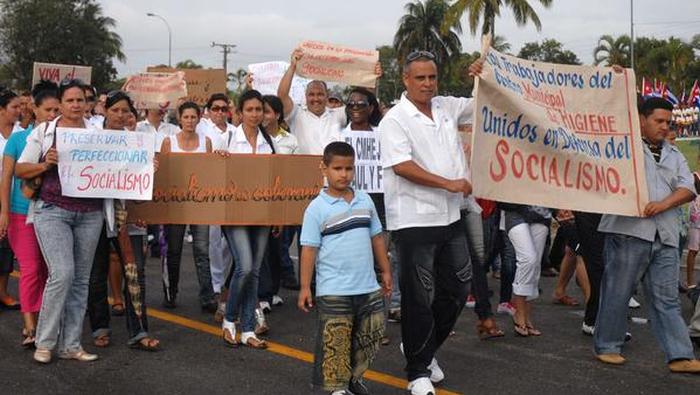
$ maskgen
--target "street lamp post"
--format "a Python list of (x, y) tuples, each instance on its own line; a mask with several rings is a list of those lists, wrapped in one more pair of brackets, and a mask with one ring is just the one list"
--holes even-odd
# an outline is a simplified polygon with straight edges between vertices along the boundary
[(168, 67), (172, 67), (172, 32), (171, 28), (169, 24), (165, 18), (157, 14), (151, 13), (147, 13), (146, 15), (150, 17), (154, 17), (159, 19), (162, 20), (165, 24), (168, 30)]

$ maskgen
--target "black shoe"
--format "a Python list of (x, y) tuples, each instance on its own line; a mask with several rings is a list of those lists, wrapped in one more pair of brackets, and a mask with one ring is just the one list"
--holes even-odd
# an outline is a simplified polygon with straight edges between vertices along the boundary
[(218, 306), (218, 302), (212, 301), (201, 306), (202, 311), (207, 313), (214, 314), (217, 310)]
[(366, 386), (362, 380), (359, 380), (355, 381), (351, 380), (350, 385), (349, 383), (348, 389), (352, 394), (357, 395), (369, 395), (370, 393)]
[(291, 290), (300, 290), (300, 285), (298, 281), (294, 278), (286, 278), (281, 281), (281, 286), (284, 288)]
[(169, 300), (170, 299), (164, 298), (163, 302), (162, 304), (164, 308), (171, 309), (175, 309), (177, 306), (174, 298)]
[(693, 343), (698, 347), (700, 347), (700, 336), (691, 336), (690, 338)]

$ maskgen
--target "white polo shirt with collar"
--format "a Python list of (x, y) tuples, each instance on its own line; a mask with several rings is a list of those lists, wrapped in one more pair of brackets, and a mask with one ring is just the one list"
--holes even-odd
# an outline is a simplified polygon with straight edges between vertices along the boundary
[(137, 123), (135, 131), (139, 132), (152, 133), (156, 134), (156, 152), (160, 152), (163, 140), (168, 137), (175, 135), (180, 132), (180, 128), (177, 126), (164, 121), (161, 121), (157, 129), (152, 123), (151, 124), (148, 120), (138, 121)]
[[(228, 152), (232, 153), (247, 154), (253, 154), (253, 148), (246, 138), (242, 125), (234, 128), (232, 137), (228, 146)], [(255, 154), (273, 154), (273, 149), (265, 138), (259, 129), (256, 140), (256, 150)]]
[(286, 118), (292, 133), (297, 137), (298, 143), (298, 154), (322, 155), (327, 144), (336, 141), (341, 141), (341, 132), (347, 123), (347, 116), (345, 112), (345, 107), (329, 109), (328, 107), (320, 117), (310, 112), (306, 106), (302, 107), (295, 103), (292, 111)]
[(384, 169), (384, 197), (386, 204), (386, 217), (388, 231), (414, 227), (446, 226), (460, 219), (460, 207), (464, 199), (462, 193), (452, 193), (442, 189), (429, 187), (417, 184), (395, 174), (390, 167), (408, 161), (413, 161), (424, 170), (451, 180), (467, 178), (467, 166), (458, 131), (458, 125), (471, 123), (473, 112), (473, 100), (469, 98), (445, 97), (440, 96), (432, 98), (431, 105), (433, 120), (420, 112), (404, 93), (399, 103), (388, 112), (379, 125), (382, 165)]
[(225, 150), (229, 144), (229, 142), (236, 128), (235, 126), (227, 122), (225, 132), (218, 128), (210, 119), (202, 118), (195, 129), (198, 134), (203, 134), (207, 137), (209, 137), (212, 143), (212, 150)]
[(274, 142), (277, 153), (286, 155), (297, 154), (298, 152), (298, 142), (296, 137), (292, 134), (281, 128), (279, 128), (277, 135), (271, 137)]

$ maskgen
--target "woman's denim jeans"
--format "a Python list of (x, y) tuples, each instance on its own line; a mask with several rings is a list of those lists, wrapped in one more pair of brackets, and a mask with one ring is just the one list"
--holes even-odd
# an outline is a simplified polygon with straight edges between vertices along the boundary
[(80, 349), (80, 341), (87, 304), (90, 275), (95, 251), (99, 238), (104, 219), (102, 211), (84, 212), (74, 212), (40, 201), (36, 207), (34, 225), (38, 241), (47, 264), (49, 273), (38, 321), (36, 337), (37, 348), (52, 349), (58, 347), (59, 351), (76, 351)]
[(255, 311), (258, 299), (259, 271), (264, 258), (270, 231), (270, 227), (264, 226), (222, 226), (222, 231), (226, 238), (233, 256), (239, 256), (229, 286), (229, 294), (226, 309), (225, 319), (230, 322), (234, 321), (237, 315), (240, 315), (241, 332), (253, 332), (255, 328)]

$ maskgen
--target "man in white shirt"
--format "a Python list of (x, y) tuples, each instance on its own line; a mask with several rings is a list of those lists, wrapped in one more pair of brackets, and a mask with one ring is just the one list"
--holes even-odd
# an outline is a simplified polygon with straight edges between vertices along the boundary
[(164, 121), (163, 118), (165, 114), (165, 111), (160, 109), (146, 109), (146, 119), (137, 123), (136, 128), (136, 132), (144, 132), (156, 134), (156, 152), (159, 152), (162, 142), (165, 138), (179, 133), (180, 128), (177, 126)]
[(230, 99), (225, 93), (216, 93), (211, 95), (205, 106), (209, 119), (202, 118), (196, 128), (196, 132), (209, 137), (212, 142), (212, 148), (214, 151), (219, 150), (226, 150), (229, 144), (235, 130), (235, 126), (228, 122), (228, 117), (230, 109)]
[(306, 106), (301, 106), (293, 102), (290, 93), (292, 82), (297, 65), (303, 54), (300, 49), (296, 49), (292, 54), (289, 67), (280, 81), (277, 95), (283, 102), (285, 119), (290, 127), (291, 132), (298, 138), (298, 154), (322, 155), (326, 145), (332, 142), (341, 140), (341, 131), (347, 123), (347, 118), (344, 107), (332, 108), (327, 108), (328, 102), (328, 90), (325, 81), (313, 80), (307, 85), (305, 94), (306, 98)]
[(403, 72), (403, 80), (406, 90), (399, 103), (387, 113), (379, 126), (384, 181), (387, 227), (395, 235), (400, 263), (400, 272), (403, 351), (407, 361), (408, 389), (414, 394), (426, 395), (435, 392), (433, 385), (445, 377), (433, 356), (450, 333), (465, 303), (472, 271), (464, 225), (460, 218), (460, 206), (464, 198), (471, 193), (471, 186), (467, 179), (466, 163), (457, 129), (458, 125), (471, 123), (473, 108), (472, 99), (437, 96), (437, 71), (434, 54), (424, 51), (410, 53), (406, 60)]

